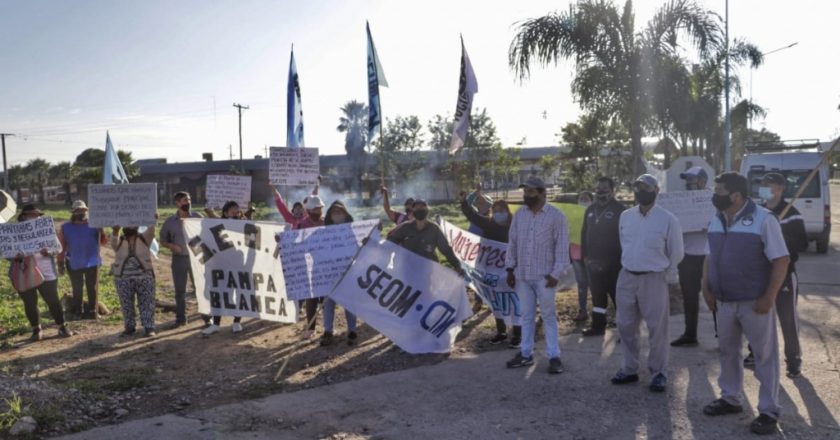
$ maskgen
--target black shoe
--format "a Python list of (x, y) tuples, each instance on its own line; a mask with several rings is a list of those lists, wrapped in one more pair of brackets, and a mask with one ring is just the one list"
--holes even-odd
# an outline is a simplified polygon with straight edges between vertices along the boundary
[(723, 399), (718, 399), (702, 408), (705, 415), (712, 416), (717, 416), (729, 414), (741, 413), (743, 410), (742, 406), (736, 405), (731, 404)]
[(506, 364), (508, 368), (517, 368), (530, 366), (534, 364), (533, 356), (528, 357), (524, 357), (521, 353), (517, 353), (515, 357)]
[(489, 340), (490, 345), (498, 345), (505, 341), (507, 339), (507, 335), (503, 333), (497, 333), (494, 337)]
[(667, 378), (663, 374), (659, 373), (653, 378), (648, 388), (653, 392), (663, 392), (666, 390), (667, 382)]
[(747, 357), (744, 359), (743, 364), (745, 368), (754, 368), (755, 366), (755, 359), (753, 353), (749, 353)]
[(521, 337), (513, 336), (508, 346), (511, 349), (517, 349), (521, 348)]
[(698, 341), (696, 337), (688, 336), (684, 334), (669, 344), (673, 347), (693, 347), (699, 345)]
[(750, 431), (756, 434), (763, 435), (771, 434), (777, 432), (777, 420), (774, 418), (765, 414), (760, 414), (750, 425)]
[(564, 369), (561, 361), (559, 357), (549, 359), (549, 366), (548, 370), (549, 374), (560, 374), (564, 372)]
[(583, 336), (601, 336), (605, 335), (605, 329), (603, 328), (589, 327), (583, 330), (582, 333)]
[(797, 378), (801, 376), (801, 360), (791, 362), (787, 362), (787, 371), (786, 376), (789, 378)]
[(145, 329), (144, 337), (152, 338), (156, 336), (157, 334), (154, 328), (150, 329)]
[(801, 369), (788, 369), (786, 373), (787, 377), (792, 379), (801, 377), (802, 373), (801, 374)]
[(126, 328), (123, 332), (119, 334), (119, 337), (123, 338), (126, 337), (130, 337), (134, 335), (135, 333), (135, 329), (131, 328), (131, 329)]
[(40, 328), (34, 330), (29, 339), (30, 342), (37, 342), (42, 340), (42, 337)]
[(185, 322), (177, 321), (170, 327), (173, 329), (177, 329), (183, 327), (184, 327), (188, 324)]
[(58, 332), (58, 336), (62, 338), (66, 338), (74, 336), (76, 333), (68, 328), (66, 324), (64, 324), (59, 328)]
[(331, 345), (333, 337), (333, 334), (330, 332), (325, 332), (322, 336), (320, 342), (320, 346), (326, 346)]
[(615, 376), (611, 379), (611, 383), (615, 385), (621, 385), (638, 382), (640, 377), (636, 374), (626, 374), (620, 371), (615, 374)]
[(355, 345), (356, 342), (358, 337), (356, 332), (352, 331), (348, 333), (347, 338), (348, 338), (347, 343), (349, 346)]

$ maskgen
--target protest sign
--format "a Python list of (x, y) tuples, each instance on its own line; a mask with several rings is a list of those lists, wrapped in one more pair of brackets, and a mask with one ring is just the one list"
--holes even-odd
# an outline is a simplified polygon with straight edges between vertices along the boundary
[(349, 268), (336, 285), (330, 295), (336, 302), (390, 339), (403, 350), (410, 353), (446, 353), (451, 349), (463, 321), (472, 315), (465, 289), (465, 282), (457, 273), (433, 261), (420, 256), (391, 242), (370, 239), (360, 250)]
[(56, 253), (61, 251), (62, 247), (57, 237), (53, 219), (47, 216), (43, 216), (38, 218), (18, 223), (12, 223), (0, 224), (0, 254), (4, 258), (13, 258), (20, 254), (27, 256), (35, 254), (44, 249)]
[(285, 227), (279, 224), (241, 220), (188, 218), (182, 221), (194, 280), (199, 313), (221, 316), (253, 317), (265, 320), (292, 323), (296, 321), (297, 311), (295, 302), (287, 298), (281, 264), (278, 260), (280, 235)]
[(508, 286), (506, 280), (505, 259), (508, 248), (507, 244), (483, 238), (470, 232), (464, 230), (440, 218), (439, 223), (448, 242), (468, 274), (471, 281), (471, 286), (492, 309), (496, 318), (505, 320), (508, 325), (519, 325), (521, 316), (520, 301), (515, 289)]
[(716, 211), (711, 201), (713, 192), (710, 188), (703, 190), (681, 191), (675, 191), (660, 193), (657, 198), (656, 203), (661, 207), (669, 211), (676, 216), (681, 225), (683, 232), (694, 232), (706, 230)]
[(327, 296), (345, 271), (364, 240), (379, 225), (379, 220), (374, 219), (342, 224), (288, 231), (281, 235), (280, 244), (280, 255), (284, 271), (284, 278), (289, 298), (296, 300)]
[(156, 224), (157, 201), (156, 183), (131, 183), (129, 184), (92, 184), (88, 186), (89, 225), (95, 228), (115, 226), (129, 227), (134, 226), (150, 226)]
[(317, 184), (320, 173), (319, 157), (317, 148), (294, 148), (270, 147), (269, 176), (272, 185), (293, 186), (308, 186)]
[(219, 175), (207, 175), (206, 198), (206, 207), (216, 209), (220, 209), (229, 201), (235, 201), (243, 210), (247, 209), (251, 200), (251, 186), (252, 180), (251, 176)]

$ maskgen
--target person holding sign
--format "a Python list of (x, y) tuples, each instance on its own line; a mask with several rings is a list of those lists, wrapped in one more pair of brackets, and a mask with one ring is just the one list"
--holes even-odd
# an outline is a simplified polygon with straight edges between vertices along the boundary
[[(321, 198), (317, 195), (318, 189), (317, 185), (312, 195), (307, 197), (305, 202), (304, 207), (308, 215), (302, 221), (298, 223), (295, 229), (303, 229), (321, 226), (324, 226), (323, 209), (325, 205)], [(306, 327), (303, 333), (303, 339), (310, 339), (313, 335), (316, 327), (318, 304), (321, 298), (310, 298), (304, 300), (304, 304), (306, 317)]]
[[(224, 219), (245, 219), (244, 215), (240, 210), (238, 203), (234, 201), (229, 201), (223, 204), (221, 218)], [(220, 330), (221, 316), (215, 314), (212, 318), (212, 324), (210, 325), (201, 332), (203, 336), (209, 336), (216, 333)], [(243, 329), (240, 316), (235, 316), (232, 328), (232, 333), (239, 333), (243, 331)], [(216, 218), (215, 212), (212, 212), (211, 218)]]
[[(176, 308), (176, 320), (174, 326), (176, 328), (186, 325), (186, 290), (188, 276), (191, 281), (193, 276), (181, 219), (186, 218), (202, 218), (201, 214), (190, 210), (191, 206), (191, 198), (189, 193), (181, 191), (176, 193), (173, 198), (177, 209), (176, 213), (166, 219), (160, 231), (161, 245), (169, 249), (172, 253), (171, 267), (175, 294)], [(205, 324), (209, 324), (209, 317), (204, 317)]]
[[(20, 271), (20, 276), (27, 277), (25, 290), (19, 291), (19, 295), (24, 304), (24, 311), (32, 329), (30, 341), (34, 342), (42, 340), (38, 302), (38, 293), (47, 305), (51, 316), (59, 328), (58, 337), (69, 337), (76, 334), (68, 328), (59, 298), (57, 289), (58, 285), (56, 264), (52, 253), (43, 248), (40, 252), (30, 256), (19, 255), (14, 259), (10, 273), (11, 278), (16, 276), (16, 270)], [(40, 218), (44, 213), (31, 204), (23, 205), (21, 214), (17, 218), (18, 223)], [(13, 285), (18, 288), (13, 279)]]
[(414, 201), (413, 220), (406, 221), (397, 227), (388, 234), (387, 239), (421, 256), (433, 261), (438, 261), (436, 251), (440, 250), (454, 270), (464, 277), (466, 273), (462, 268), (461, 264), (448, 242), (440, 227), (436, 224), (428, 221), (429, 208), (426, 200), (418, 199)]
[[(329, 297), (325, 297), (323, 305), (324, 333), (320, 342), (320, 346), (327, 346), (332, 343), (333, 335), (333, 328), (335, 315), (336, 305), (335, 301)], [(355, 221), (348, 211), (345, 205), (340, 201), (336, 201), (331, 204), (326, 213), (324, 222), (326, 226), (348, 223)], [(356, 327), (356, 316), (345, 308), (345, 316), (348, 326), (347, 345), (353, 345), (357, 340)]]
[(398, 226), (414, 218), (412, 214), (416, 201), (410, 197), (406, 199), (404, 207), (406, 212), (400, 213), (391, 209), (389, 191), (383, 184), (380, 189), (383, 195), (383, 204), (387, 217)]
[(123, 337), (132, 336), (135, 332), (135, 297), (138, 304), (141, 324), (144, 328), (146, 337), (152, 337), (156, 336), (155, 323), (155, 283), (154, 268), (152, 262), (152, 254), (149, 246), (154, 238), (155, 225), (149, 225), (142, 234), (138, 232), (138, 227), (128, 227), (122, 228), (123, 235), (118, 235), (122, 227), (116, 226), (112, 227), (111, 246), (115, 253), (112, 271), (124, 321), (124, 331), (119, 336)]
[(520, 352), (506, 364), (508, 368), (526, 367), (534, 364), (533, 354), (536, 320), (536, 308), (539, 303), (546, 341), (546, 353), (549, 358), (549, 374), (559, 374), (563, 372), (560, 351), (555, 297), (559, 280), (571, 267), (569, 256), (569, 232), (567, 219), (561, 211), (547, 202), (545, 182), (532, 175), (522, 186), (524, 206), (514, 214), (510, 229), (509, 244), (505, 262), (508, 286), (516, 289), (522, 308), (522, 340)]
[[(274, 193), (275, 205), (286, 223), (290, 225), (292, 229), (297, 229), (299, 224), (304, 220), (306, 216), (303, 204), (300, 202), (294, 202), (291, 212), (288, 208), (279, 191), (273, 186)], [(317, 184), (312, 194), (317, 196), (318, 192), (318, 187)]]
[[(88, 208), (85, 202), (77, 199), (72, 206), (72, 215), (70, 221), (62, 224), (58, 234), (58, 238), (62, 246), (62, 252), (56, 257), (60, 273), (66, 264), (71, 282), (73, 296), (72, 305), (72, 313), (79, 317), (97, 319), (97, 291), (99, 267), (102, 263), (100, 255), (100, 246), (108, 244), (108, 239), (104, 230), (90, 227), (88, 223)], [(83, 308), (84, 287), (86, 287), (88, 296), (87, 309)]]

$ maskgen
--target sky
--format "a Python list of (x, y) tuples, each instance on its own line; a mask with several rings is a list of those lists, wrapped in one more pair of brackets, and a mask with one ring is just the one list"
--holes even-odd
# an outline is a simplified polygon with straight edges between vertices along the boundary
[[(286, 89), (290, 48), (294, 47), (302, 94), (306, 146), (319, 148), (321, 154), (344, 154), (344, 135), (336, 131), (341, 106), (351, 99), (367, 102), (365, 20), (369, 21), (389, 88), (381, 88), (383, 116), (416, 115), (424, 122), (437, 114), (455, 113), (460, 62), (459, 34), (463, 36), (479, 85), (473, 108), (486, 107), (506, 148), (524, 140), (530, 146), (556, 145), (559, 129), (581, 113), (570, 92), (573, 64), (565, 60), (553, 67), (533, 69), (530, 79), (519, 81), (508, 66), (507, 53), (517, 22), (568, 8), (569, 1), (426, 0), (422, 1), (332, 0), (284, 1), (238, 0), (0, 0), (0, 132), (16, 134), (6, 140), (9, 166), (40, 157), (52, 162), (71, 161), (86, 147), (104, 148), (106, 129), (117, 148), (131, 151), (134, 158), (167, 158), (169, 162), (199, 161), (205, 152), (218, 159), (238, 158), (238, 120), (234, 102), (250, 106), (243, 114), (243, 147), (245, 159), (265, 154), (265, 147), (285, 145)], [(840, 79), (840, 45), (831, 32), (840, 13), (840, 1), (739, 0), (730, 2), (730, 38), (744, 37), (766, 52), (797, 42), (797, 46), (768, 55), (763, 66), (752, 72), (741, 68), (742, 95), (769, 110), (766, 119), (753, 124), (779, 133), (785, 139), (818, 138), (826, 141), (840, 134)], [(664, 2), (645, 0), (633, 2), (639, 29)], [(701, 5), (723, 15), (725, 0), (698, 0)]]

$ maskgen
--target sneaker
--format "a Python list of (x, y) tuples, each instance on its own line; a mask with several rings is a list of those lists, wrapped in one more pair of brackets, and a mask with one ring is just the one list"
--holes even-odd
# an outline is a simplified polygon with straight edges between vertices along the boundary
[(667, 378), (663, 374), (659, 373), (660, 374), (655, 375), (650, 383), (649, 388), (652, 392), (664, 392), (666, 388), (667, 382)]
[(314, 335), (314, 331), (312, 330), (307, 329), (302, 332), (301, 337), (302, 339), (307, 340), (311, 339)]
[(743, 363), (744, 367), (748, 368), (752, 368), (755, 367), (755, 359), (753, 353), (749, 353), (747, 357), (744, 359)]
[(619, 370), (611, 379), (611, 383), (615, 385), (620, 385), (638, 382), (640, 377), (636, 374), (626, 374)]
[(507, 346), (511, 349), (520, 349), (521, 347), (521, 337), (518, 337), (514, 336), (515, 337), (512, 337), (510, 342)]
[(331, 345), (333, 337), (333, 336), (332, 332), (324, 332), (324, 333), (321, 338), (320, 342), (320, 346), (327, 346)]
[(220, 326), (213, 324), (212, 324), (200, 332), (204, 336), (209, 336), (216, 333), (220, 330)]
[(61, 326), (58, 330), (58, 336), (62, 338), (67, 338), (75, 335), (76, 333), (68, 328), (66, 324)]
[(587, 321), (588, 317), (587, 312), (583, 310), (580, 310), (578, 314), (573, 318), (573, 321), (578, 322), (583, 322)]
[(534, 364), (533, 356), (525, 357), (521, 353), (517, 353), (515, 357), (506, 364), (508, 368), (517, 368), (530, 366)]
[(42, 337), (40, 327), (39, 329), (33, 330), (32, 334), (29, 339), (30, 342), (37, 342), (42, 340)]
[(119, 334), (120, 339), (121, 338), (133, 336), (135, 333), (135, 329), (133, 328), (126, 328), (124, 331)]
[(145, 331), (144, 336), (148, 338), (152, 338), (156, 336), (157, 334), (155, 330), (156, 329), (145, 329)]
[(351, 346), (355, 344), (357, 340), (358, 337), (356, 332), (354, 331), (350, 331), (347, 336), (348, 340), (347, 339), (347, 344)]
[(699, 345), (698, 341), (696, 337), (688, 336), (684, 334), (670, 343), (671, 347), (693, 347)]
[(549, 374), (560, 374), (564, 372), (564, 369), (561, 361), (559, 357), (549, 359), (549, 366), (548, 370)]
[(497, 333), (494, 337), (489, 340), (490, 345), (498, 345), (505, 341), (507, 339), (507, 335), (503, 333)]
[(801, 360), (793, 362), (787, 362), (787, 371), (786, 376), (789, 378), (797, 378), (801, 376)]
[(703, 413), (709, 416), (717, 416), (729, 414), (741, 413), (743, 410), (742, 406), (738, 405), (734, 405), (721, 398), (714, 401), (707, 405), (703, 409)]
[(234, 322), (232, 326), (232, 332), (235, 333), (239, 333), (243, 331), (243, 328), (240, 322)]
[(760, 414), (750, 425), (750, 431), (756, 434), (762, 435), (766, 435), (771, 434), (777, 432), (777, 420), (769, 415), (764, 414)]

